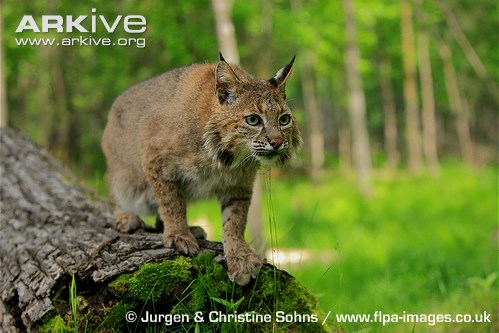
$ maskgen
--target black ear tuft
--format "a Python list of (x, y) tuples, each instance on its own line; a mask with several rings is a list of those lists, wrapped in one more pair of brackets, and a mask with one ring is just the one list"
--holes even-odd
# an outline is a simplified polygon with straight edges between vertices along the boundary
[(290, 62), (285, 66), (278, 71), (275, 76), (270, 79), (269, 78), (269, 82), (277, 88), (282, 90), (284, 95), (284, 91), (286, 82), (289, 78), (292, 72), (293, 66), (296, 56), (294, 56)]
[(221, 52), (219, 52), (219, 57), (220, 59), (218, 60), (225, 62), (226, 62), (226, 61), (223, 56)]

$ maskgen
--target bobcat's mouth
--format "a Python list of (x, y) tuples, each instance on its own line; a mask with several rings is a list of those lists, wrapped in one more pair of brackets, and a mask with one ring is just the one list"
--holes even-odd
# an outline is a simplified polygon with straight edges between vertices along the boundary
[(288, 155), (286, 151), (279, 151), (273, 150), (275, 151), (269, 151), (261, 152), (263, 151), (255, 152), (254, 151), (254, 155), (257, 160), (265, 166), (270, 167), (281, 165), (285, 164), (287, 159), (288, 159)]
[(262, 157), (270, 160), (277, 156), (281, 155), (281, 153), (275, 150), (271, 151), (258, 151), (254, 152), (254, 155), (258, 157)]

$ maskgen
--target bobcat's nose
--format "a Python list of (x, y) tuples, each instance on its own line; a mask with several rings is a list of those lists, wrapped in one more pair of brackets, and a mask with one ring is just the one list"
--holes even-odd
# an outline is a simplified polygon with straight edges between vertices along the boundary
[(284, 140), (280, 139), (276, 138), (277, 139), (273, 139), (269, 140), (270, 145), (274, 148), (274, 150), (280, 149), (278, 148), (282, 145), (283, 141)]

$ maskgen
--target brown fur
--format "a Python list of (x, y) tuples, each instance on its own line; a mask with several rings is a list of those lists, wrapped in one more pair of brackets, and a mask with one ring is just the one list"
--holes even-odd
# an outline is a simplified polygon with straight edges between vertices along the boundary
[[(108, 164), (107, 180), (110, 192), (116, 203), (115, 215), (117, 228), (123, 232), (131, 232), (144, 225), (139, 214), (158, 213), (164, 224), (164, 244), (186, 254), (195, 254), (199, 245), (186, 223), (186, 201), (212, 196), (218, 197), (223, 211), (223, 241), (229, 277), (241, 285), (247, 284), (252, 276), (257, 275), (262, 263), (261, 259), (244, 240), (246, 219), (256, 172), (261, 165), (271, 165), (285, 162), (300, 144), (301, 140), (295, 120), (285, 102), (284, 88), (292, 70), (293, 61), (281, 70), (270, 80), (255, 79), (237, 66), (230, 66), (222, 59), (216, 64), (197, 64), (173, 70), (132, 87), (119, 96), (112, 107), (102, 139), (102, 145)], [(256, 115), (260, 118), (249, 117)]]

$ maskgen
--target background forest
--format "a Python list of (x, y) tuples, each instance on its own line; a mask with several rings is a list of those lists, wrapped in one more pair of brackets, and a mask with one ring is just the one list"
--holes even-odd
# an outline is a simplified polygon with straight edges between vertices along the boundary
[[(234, 27), (240, 66), (259, 77), (269, 78), (296, 54), (295, 72), (287, 85), (288, 101), (300, 125), (305, 144), (300, 154), (290, 167), (263, 176), (263, 228), (270, 248), (294, 249), (300, 258), (284, 266), (316, 294), (325, 313), (413, 312), (418, 313), (492, 313), (492, 324), (449, 323), (434, 331), (474, 331), (491, 332), (498, 329), (498, 180), (498, 54), (499, 26), (497, 1), (447, 0), (349, 0), (231, 1), (134, 1), (7, 0), (1, 4), (2, 62), (2, 125), (18, 128), (76, 172), (89, 184), (105, 194), (104, 181), (105, 163), (99, 142), (112, 101), (129, 86), (175, 67), (218, 60), (218, 53), (223, 47), (216, 26), (222, 24), (216, 3), (228, 4), (229, 25)], [(15, 32), (24, 15), (32, 15), (39, 24), (41, 15), (103, 15), (110, 20), (120, 15), (143, 15), (147, 20), (147, 31), (135, 37), (118, 28), (112, 35), (100, 28), (91, 36), (119, 38), (144, 37), (146, 46), (61, 46), (19, 45), (19, 38), (56, 38), (73, 37), (90, 33)], [(202, 202), (189, 209), (190, 220), (211, 220), (210, 238), (220, 239), (220, 213), (214, 202)], [(333, 315), (327, 319), (334, 331), (359, 331), (366, 328), (385, 332), (414, 326), (400, 323), (384, 327), (380, 324), (339, 323)], [(432, 331), (433, 326), (416, 324), (416, 331)]]

